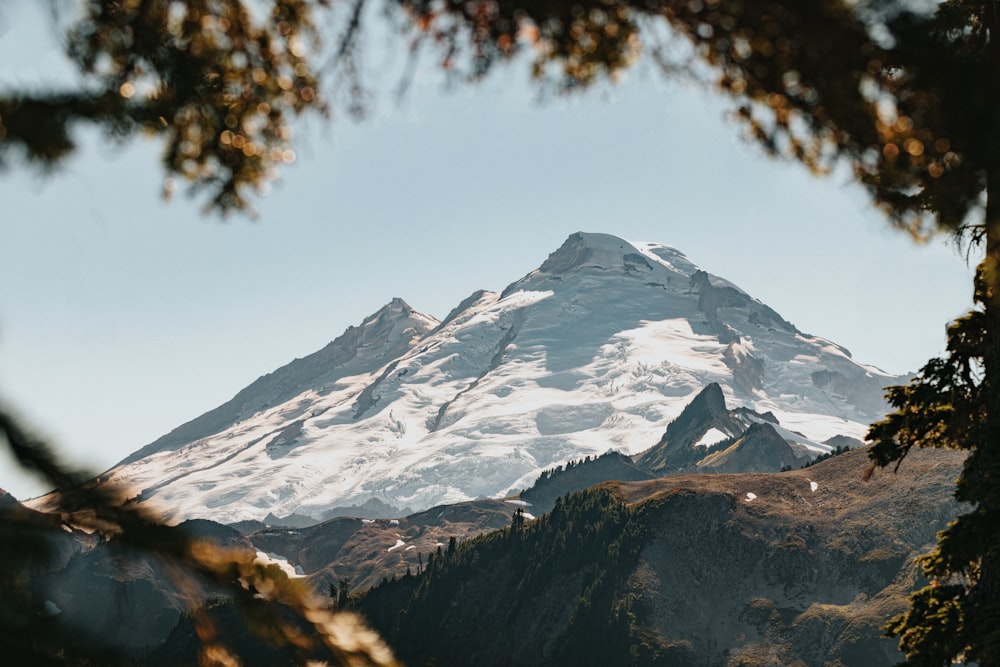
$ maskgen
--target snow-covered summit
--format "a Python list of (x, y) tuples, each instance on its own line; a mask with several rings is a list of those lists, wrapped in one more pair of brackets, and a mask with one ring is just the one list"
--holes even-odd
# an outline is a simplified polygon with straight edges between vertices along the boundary
[(706, 386), (717, 381), (729, 405), (774, 415), (783, 427), (819, 443), (837, 434), (860, 438), (869, 422), (884, 411), (880, 388), (900, 379), (854, 362), (844, 348), (801, 332), (766, 305), (724, 279), (705, 272), (675, 248), (658, 243), (634, 243), (604, 234), (576, 233), (535, 270), (499, 292), (475, 291), (440, 322), (396, 299), (321, 350), (262, 377), (227, 402), (138, 451), (109, 473), (109, 477), (136, 486), (142, 501), (156, 503), (177, 518), (209, 516), (224, 521), (301, 514), (320, 519), (342, 508), (372, 500), (417, 510), (441, 503), (504, 494), (530, 485), (542, 469), (613, 448), (630, 454), (646, 450), (659, 440), (667, 424)]
[(660, 279), (664, 283), (673, 278), (690, 276), (697, 268), (682, 253), (674, 248), (660, 244), (632, 243), (611, 235), (596, 233), (577, 232), (573, 234), (534, 271), (506, 288), (504, 294), (542, 284), (554, 285), (567, 276), (580, 272), (603, 273), (615, 273), (622, 272), (637, 277), (643, 276)]

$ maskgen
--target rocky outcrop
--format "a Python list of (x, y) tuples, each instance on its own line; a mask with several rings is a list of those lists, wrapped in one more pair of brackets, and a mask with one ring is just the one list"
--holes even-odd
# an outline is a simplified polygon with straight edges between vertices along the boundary
[(655, 473), (659, 473), (689, 463), (698, 442), (713, 428), (728, 436), (735, 436), (741, 433), (747, 426), (733, 416), (727, 408), (721, 386), (717, 383), (710, 383), (688, 404), (677, 418), (670, 423), (659, 442), (650, 449), (635, 456), (636, 465)]
[(732, 445), (717, 449), (698, 461), (695, 466), (700, 472), (723, 473), (768, 472), (777, 472), (785, 468), (797, 468), (814, 458), (808, 453), (794, 447), (780, 436), (771, 424), (764, 422), (753, 423)]
[[(743, 408), (728, 410), (720, 384), (712, 383), (705, 387), (667, 428), (663, 436), (655, 446), (635, 456), (634, 460), (640, 468), (659, 475), (674, 474), (684, 471), (713, 472), (777, 472), (787, 465), (798, 467), (814, 456), (788, 443), (770, 424), (778, 422), (771, 413), (762, 414)], [(718, 434), (713, 442), (702, 442), (713, 429)]]

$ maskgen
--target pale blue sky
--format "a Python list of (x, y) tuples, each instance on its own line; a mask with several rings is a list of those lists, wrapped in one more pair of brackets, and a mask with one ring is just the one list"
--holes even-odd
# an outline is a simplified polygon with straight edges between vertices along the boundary
[[(220, 404), (258, 376), (314, 351), (397, 295), (439, 319), (476, 288), (497, 290), (536, 267), (574, 231), (585, 230), (674, 245), (707, 270), (729, 278), (803, 330), (842, 343), (860, 360), (896, 372), (913, 370), (942, 349), (945, 323), (968, 307), (972, 273), (958, 254), (941, 242), (919, 247), (892, 230), (845, 177), (815, 179), (796, 165), (767, 160), (725, 117), (726, 102), (640, 68), (619, 85), (538, 105), (524, 66), (515, 64), (495, 73), (484, 85), (447, 92), (427, 60), (402, 105), (381, 93), (372, 118), (358, 125), (343, 119), (299, 124), (298, 161), (267, 196), (257, 201), (259, 220), (205, 218), (185, 195), (163, 204), (156, 142), (141, 140), (117, 147), (82, 132), (82, 150), (56, 174), (45, 178), (19, 167), (0, 174), (0, 248), (0, 396), (79, 461), (100, 470), (190, 418)], [(26, 61), (24, 45), (45, 28), (0, 31), (0, 82), (32, 80), (58, 67), (59, 55), (47, 48)], [(0, 485), (21, 496), (37, 491), (3, 460)], [(391, 74), (373, 78), (386, 91), (396, 82)], [(6, 14), (23, 21), (24, 4)]]

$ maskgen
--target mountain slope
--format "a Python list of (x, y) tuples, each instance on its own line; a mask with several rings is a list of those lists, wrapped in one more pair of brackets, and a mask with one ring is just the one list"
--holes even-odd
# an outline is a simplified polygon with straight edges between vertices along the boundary
[(685, 472), (735, 473), (740, 472), (777, 472), (786, 468), (798, 468), (815, 458), (818, 452), (828, 452), (831, 442), (852, 442), (854, 447), (862, 443), (841, 435), (822, 443), (811, 441), (801, 434), (784, 429), (772, 413), (761, 414), (745, 408), (728, 409), (721, 387), (716, 383), (711, 383), (688, 404), (677, 418), (669, 424), (663, 436), (655, 446), (633, 457), (638, 466), (660, 476)]
[[(137, 501), (157, 503), (176, 519), (202, 516), (228, 522), (297, 514), (319, 519), (336, 506), (362, 505), (369, 500), (419, 510), (438, 504), (505, 495), (530, 485), (543, 469), (613, 449), (633, 455), (658, 442), (665, 428), (706, 385), (717, 382), (727, 404), (775, 417), (787, 431), (801, 433), (814, 444), (838, 435), (858, 438), (882, 411), (881, 387), (902, 380), (853, 361), (845, 348), (799, 331), (771, 309), (726, 280), (704, 272), (677, 250), (661, 244), (632, 243), (604, 234), (575, 233), (537, 269), (499, 292), (478, 291), (462, 302), (440, 323), (396, 301), (319, 352), (262, 378), (225, 404), (140, 450), (103, 477), (133, 486)], [(808, 443), (815, 455), (832, 448)]]
[(866, 482), (862, 476), (869, 463), (865, 451), (851, 451), (804, 470), (779, 474), (695, 475), (627, 483), (610, 483), (567, 498), (541, 520), (465, 543), (456, 552), (435, 560), (423, 577), (405, 579), (380, 586), (361, 599), (359, 607), (408, 664), (465, 665), (841, 665), (845, 667), (887, 667), (902, 660), (894, 641), (881, 638), (884, 621), (906, 608), (906, 596), (919, 581), (914, 558), (934, 545), (935, 535), (960, 509), (951, 496), (962, 453), (921, 449), (894, 474), (882, 470)]
[(439, 324), (433, 318), (416, 312), (401, 299), (397, 298), (364, 320), (359, 327), (351, 327), (342, 335), (317, 352), (296, 360), (258, 379), (222, 405), (184, 424), (127, 457), (119, 465), (127, 464), (160, 451), (175, 450), (187, 443), (215, 434), (258, 412), (272, 408), (298, 396), (307, 387), (321, 393), (331, 388), (342, 378), (373, 372), (407, 351), (420, 338)]

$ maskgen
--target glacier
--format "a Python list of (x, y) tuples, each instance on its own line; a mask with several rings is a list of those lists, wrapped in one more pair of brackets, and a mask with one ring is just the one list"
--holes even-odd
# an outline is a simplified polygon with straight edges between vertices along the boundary
[(230, 400), (135, 452), (99, 479), (128, 487), (134, 502), (152, 504), (173, 521), (203, 517), (226, 523), (295, 514), (322, 521), (338, 508), (373, 500), (415, 510), (482, 497), (504, 497), (530, 485), (543, 469), (613, 449), (630, 455), (650, 448), (690, 400), (709, 383), (719, 382), (729, 405), (775, 415), (788, 436), (820, 453), (830, 448), (819, 443), (838, 434), (862, 439), (868, 424), (885, 412), (882, 388), (906, 380), (853, 360), (846, 348), (804, 332), (726, 279), (705, 272), (677, 249), (664, 244), (631, 242), (606, 234), (574, 233), (534, 271), (499, 291), (475, 291), (440, 322), (397, 298), (320, 350), (260, 378)]

